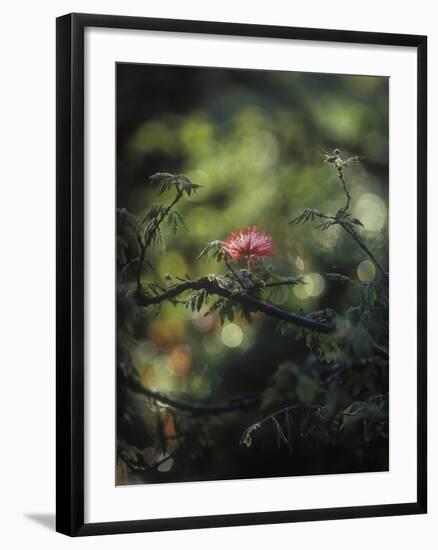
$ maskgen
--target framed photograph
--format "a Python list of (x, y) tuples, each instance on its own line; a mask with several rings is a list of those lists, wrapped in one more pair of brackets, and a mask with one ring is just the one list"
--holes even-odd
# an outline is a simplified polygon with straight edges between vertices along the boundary
[(57, 19), (57, 531), (73, 536), (427, 513), (426, 458), (426, 36), (421, 36), (83, 14), (70, 14)]

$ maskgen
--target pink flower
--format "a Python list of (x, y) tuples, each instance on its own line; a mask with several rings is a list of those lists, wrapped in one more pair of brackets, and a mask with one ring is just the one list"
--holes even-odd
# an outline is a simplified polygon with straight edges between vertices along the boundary
[(257, 262), (261, 256), (271, 256), (276, 252), (271, 236), (259, 230), (255, 226), (251, 226), (236, 232), (232, 232), (223, 243), (223, 247), (231, 257), (232, 260), (246, 259), (249, 264)]

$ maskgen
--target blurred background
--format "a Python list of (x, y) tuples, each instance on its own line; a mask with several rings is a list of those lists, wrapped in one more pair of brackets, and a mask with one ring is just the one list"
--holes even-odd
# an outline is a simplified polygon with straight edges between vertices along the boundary
[[(117, 206), (142, 217), (153, 202), (169, 202), (166, 194), (159, 198), (148, 177), (157, 172), (183, 173), (203, 188), (194, 196), (177, 204), (189, 231), (179, 230), (175, 236), (168, 227), (163, 227), (167, 250), (157, 248), (150, 258), (156, 270), (144, 272), (143, 283), (156, 281), (165, 286), (188, 274), (192, 278), (225, 271), (222, 266), (204, 259), (194, 261), (209, 241), (225, 239), (229, 233), (253, 224), (271, 235), (278, 252), (265, 264), (283, 276), (305, 276), (306, 285), (278, 287), (269, 300), (285, 309), (305, 313), (330, 307), (343, 315), (360, 300), (360, 288), (350, 285), (342, 286), (326, 278), (326, 272), (337, 272), (364, 283), (372, 282), (378, 274), (359, 247), (337, 226), (322, 232), (315, 223), (295, 226), (287, 223), (309, 207), (333, 216), (346, 201), (336, 170), (321, 161), (322, 152), (340, 148), (343, 156), (358, 155), (363, 157), (359, 165), (344, 169), (352, 198), (351, 212), (366, 226), (360, 233), (384, 267), (388, 269), (388, 78), (376, 77), (266, 71), (117, 64)], [(310, 370), (305, 342), (279, 332), (275, 321), (259, 315), (251, 325), (239, 317), (222, 325), (217, 317), (166, 303), (156, 318), (152, 312), (133, 324), (132, 361), (145, 387), (188, 400), (215, 402), (267, 390), (280, 366), (287, 365), (286, 393), (293, 402), (324, 403), (327, 399)], [(118, 483), (134, 483), (218, 479), (382, 470), (387, 468), (387, 441), (374, 440), (365, 448), (351, 440), (317, 449), (307, 444), (291, 456), (287, 449), (277, 448), (272, 430), (261, 430), (250, 449), (238, 444), (243, 431), (265, 414), (256, 409), (193, 422), (189, 428), (168, 412), (160, 413), (164, 434), (175, 439), (179, 430), (196, 432), (197, 440), (187, 444), (186, 460), (172, 460), (144, 475), (122, 472)], [(145, 400), (132, 395), (119, 404), (118, 435), (126, 443), (156, 458), (156, 410), (148, 410)], [(357, 388), (337, 388), (336, 400), (348, 406), (353, 398), (377, 393), (379, 381), (372, 377), (357, 381)]]

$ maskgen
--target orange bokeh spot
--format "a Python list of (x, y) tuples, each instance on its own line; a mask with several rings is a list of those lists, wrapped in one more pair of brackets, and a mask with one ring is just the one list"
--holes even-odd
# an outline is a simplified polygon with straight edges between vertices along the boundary
[(192, 360), (190, 350), (188, 346), (180, 345), (172, 350), (168, 357), (169, 357), (174, 374), (178, 376), (184, 376), (190, 371), (191, 365)]
[(150, 323), (148, 331), (150, 339), (151, 339), (156, 347), (161, 350), (167, 349), (184, 340), (186, 333), (185, 324), (182, 320), (176, 319), (172, 319), (166, 321), (156, 320)]
[(165, 435), (168, 437), (175, 437), (176, 435), (175, 425), (174, 422), (173, 417), (169, 415), (166, 420), (164, 430)]

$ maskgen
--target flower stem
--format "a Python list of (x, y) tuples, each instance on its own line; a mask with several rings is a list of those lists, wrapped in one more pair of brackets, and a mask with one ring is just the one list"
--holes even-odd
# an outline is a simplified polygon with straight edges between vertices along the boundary
[(235, 279), (240, 285), (242, 287), (245, 291), (245, 287), (243, 283), (238, 275), (229, 263), (228, 260), (224, 259), (225, 263), (230, 272), (232, 273)]

